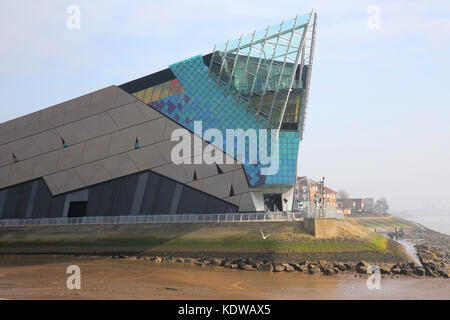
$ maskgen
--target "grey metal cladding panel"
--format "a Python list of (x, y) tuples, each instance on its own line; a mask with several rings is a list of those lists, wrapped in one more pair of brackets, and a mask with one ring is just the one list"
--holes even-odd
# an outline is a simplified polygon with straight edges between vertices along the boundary
[(22, 160), (30, 158), (37, 155), (41, 153), (37, 146), (34, 142), (32, 138), (33, 137), (28, 137), (18, 140), (16, 140), (8, 144), (9, 149), (15, 154), (18, 159), (18, 160)]
[(147, 105), (141, 101), (140, 102), (139, 100), (134, 103), (135, 105), (140, 111), (144, 116), (146, 120), (153, 120), (161, 117), (165, 117), (162, 114)]
[(254, 201), (254, 200), (250, 192), (242, 194), (240, 198), (239, 209), (240, 212), (251, 211), (256, 211), (256, 207)]
[(78, 175), (82, 180), (86, 186), (88, 186), (102, 182), (111, 179), (108, 173), (100, 161), (97, 161), (92, 163), (75, 168)]
[[(167, 119), (167, 122), (165, 130), (164, 139), (164, 140), (171, 139), (172, 134), (174, 130), (181, 129), (182, 127), (174, 121), (170, 120)], [(184, 130), (186, 130), (185, 128)]]
[(52, 151), (54, 152), (47, 153), (34, 158), (33, 179), (42, 177), (55, 172), (57, 171), (58, 161), (59, 152), (57, 151)]
[(122, 89), (118, 87), (117, 88), (116, 101), (116, 105), (121, 105), (137, 101), (137, 98)]
[(70, 145), (78, 143), (86, 140), (91, 138), (91, 135), (81, 121), (75, 121), (77, 122), (70, 123), (56, 129), (59, 134), (65, 141), (68, 145)]
[[(219, 167), (225, 172), (233, 171), (239, 169), (243, 166), (234, 159), (227, 154), (224, 154), (224, 164), (219, 164)], [(228, 164), (228, 162), (230, 162), (233, 161), (233, 164)]]
[(0, 145), (4, 144), (11, 141), (15, 139), (15, 135), (16, 119), (15, 119), (0, 124)]
[(84, 154), (83, 163), (87, 163), (90, 162), (104, 158), (108, 155), (110, 140), (110, 135), (105, 135), (85, 142), (85, 149)]
[(203, 184), (203, 180), (199, 180), (195, 181), (189, 182), (186, 184), (193, 188), (200, 190), (200, 191), (204, 189), (202, 189)]
[(155, 145), (159, 151), (166, 161), (167, 163), (172, 162), (172, 160), (171, 155), (173, 147), (178, 143), (170, 140), (166, 140), (155, 144)]
[(84, 143), (80, 143), (60, 150), (58, 151), (59, 155), (58, 166), (58, 171), (64, 170), (70, 168), (81, 165), (82, 164), (84, 148)]
[(128, 154), (134, 163), (138, 168), (139, 171), (145, 170), (166, 164), (167, 162), (155, 146), (151, 145), (151, 146), (142, 147), (138, 149), (129, 152)]
[(53, 181), (50, 176), (46, 176), (42, 178), (44, 179), (44, 181), (49, 189), (52, 195), (55, 195), (59, 193), (59, 191), (56, 185)]
[(8, 186), (9, 186), (9, 180), (10, 166), (3, 166), (5, 167), (0, 167), (0, 189), (4, 188)]
[(116, 98), (118, 87), (113, 85), (96, 91), (91, 93), (92, 97), (91, 102), (91, 114), (93, 114), (105, 111), (115, 107), (116, 105)]
[(90, 113), (91, 97), (91, 93), (83, 96), (70, 100), (64, 103), (65, 108), (64, 123), (72, 122), (88, 116)]
[(0, 167), (5, 165), (13, 163), (13, 158), (12, 151), (9, 147), (9, 146), (5, 144), (6, 145), (0, 145)]
[(127, 175), (138, 171), (137, 167), (134, 164), (126, 152), (125, 154), (121, 154), (101, 160), (101, 161), (105, 168), (108, 172), (111, 178), (115, 178)]
[(145, 122), (146, 120), (141, 112), (140, 112), (133, 102), (129, 104), (115, 108), (109, 111), (110, 116), (113, 118), (114, 122), (118, 125), (120, 129), (129, 127)]
[(201, 179), (216, 175), (218, 174), (217, 168), (215, 164), (210, 165), (204, 164), (198, 164), (200, 165), (195, 165), (195, 167), (198, 179)]
[(239, 194), (247, 192), (249, 192), (249, 187), (248, 182), (243, 169), (242, 168), (239, 170), (237, 170), (233, 172), (233, 177), (232, 181), (233, 189), (235, 194)]
[(168, 119), (162, 118), (157, 119), (143, 124), (138, 127), (138, 138), (140, 146), (145, 146), (153, 144), (158, 142), (163, 141), (164, 136), (164, 132), (167, 120)]
[(118, 129), (114, 122), (108, 113), (109, 112), (104, 112), (99, 114), (91, 116), (82, 120), (83, 123), (93, 137), (96, 137), (110, 133), (118, 130)]
[(230, 196), (230, 192), (233, 175), (231, 171), (230, 173), (226, 173), (203, 179), (202, 190), (207, 193), (215, 196), (222, 199)]
[(62, 142), (61, 137), (58, 132), (54, 129), (50, 129), (52, 130), (45, 131), (43, 132), (32, 136), (32, 138), (35, 143), (39, 149), (41, 153), (45, 153), (62, 148), (63, 146)]
[[(108, 156), (110, 145), (111, 135), (105, 135), (85, 142), (84, 152), (83, 163), (86, 163), (105, 158)], [(134, 141), (133, 144), (134, 147)]]
[(64, 119), (65, 107), (66, 103), (62, 103), (57, 105), (41, 110), (40, 122), (39, 131), (42, 131), (57, 127), (58, 126), (62, 125), (64, 123)]
[(111, 134), (111, 138), (109, 151), (109, 155), (113, 155), (124, 152), (129, 151), (134, 149), (137, 136), (137, 126), (118, 131)]
[(170, 164), (165, 165), (155, 168), (152, 169), (152, 171), (156, 172), (162, 175), (170, 178), (176, 181), (183, 183), (185, 183), (189, 181), (188, 177), (186, 176), (186, 172), (182, 166), (180, 165), (176, 165), (172, 163), (168, 163)]
[(9, 184), (9, 185), (13, 185), (21, 183), (32, 179), (32, 174), (34, 162), (34, 158), (22, 161), (10, 165)]
[(240, 202), (241, 195), (237, 195), (230, 197), (222, 199), (224, 200), (234, 204), (237, 206), (239, 206)]
[(39, 131), (39, 126), (40, 112), (35, 112), (16, 119), (16, 130), (15, 139), (19, 139), (34, 134)]
[(71, 191), (82, 188), (85, 186), (84, 184), (77, 174), (74, 169), (68, 169), (70, 170), (61, 171), (51, 175), (49, 177), (53, 183), (55, 188), (58, 190), (56, 194), (63, 193)]

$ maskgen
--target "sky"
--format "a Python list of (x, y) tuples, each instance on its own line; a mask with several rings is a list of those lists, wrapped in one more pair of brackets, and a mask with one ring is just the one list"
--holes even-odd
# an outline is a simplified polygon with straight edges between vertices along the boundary
[[(249, 0), (213, 2), (209, 0), (121, 1), (108, 0), (86, 1), (47, 1), (1, 0), (0, 8), (0, 123), (114, 84), (118, 85), (166, 68), (171, 64), (196, 55), (210, 53), (215, 44), (276, 24), (314, 9), (318, 15), (317, 35), (310, 95), (303, 141), (300, 146), (298, 175), (319, 179), (325, 175), (327, 185), (336, 190), (344, 189), (353, 197), (386, 197), (393, 210), (422, 209), (441, 209), (450, 211), (450, 92), (449, 88), (450, 62), (450, 2), (446, 0), (408, 1), (327, 1)], [(71, 14), (66, 11), (71, 4), (80, 8), (80, 29), (69, 29), (66, 23)]]

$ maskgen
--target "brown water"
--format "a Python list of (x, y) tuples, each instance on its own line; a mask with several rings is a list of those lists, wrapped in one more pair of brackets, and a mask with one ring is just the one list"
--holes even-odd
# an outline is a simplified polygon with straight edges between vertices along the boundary
[[(0, 299), (283, 299), (441, 299), (450, 299), (450, 279), (401, 279), (381, 278), (381, 289), (368, 290), (365, 279), (351, 275), (337, 276), (316, 276), (298, 273), (272, 273), (231, 270), (219, 267), (203, 267), (187, 264), (157, 264), (146, 261), (134, 261), (103, 259), (84, 259), (60, 256), (0, 256)], [(81, 290), (67, 290), (66, 285), (67, 276), (66, 268), (70, 265), (78, 265), (81, 270)]]

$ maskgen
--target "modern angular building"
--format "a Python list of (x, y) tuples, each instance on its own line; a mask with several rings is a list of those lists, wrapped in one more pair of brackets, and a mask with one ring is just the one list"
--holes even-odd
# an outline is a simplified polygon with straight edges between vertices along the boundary
[[(214, 47), (212, 53), (194, 57), (171, 65), (166, 69), (118, 86), (114, 85), (10, 121), (0, 124), (0, 219), (27, 219), (65, 217), (247, 212), (292, 210), (299, 144), (302, 139), (312, 67), (315, 36), (316, 14), (312, 12)], [(194, 121), (201, 121), (203, 130), (214, 128), (224, 133), (228, 129), (271, 129), (279, 143), (278, 172), (271, 175), (261, 175), (262, 162), (247, 163), (248, 152), (239, 155), (226, 149), (224, 141), (201, 140), (202, 150), (193, 149), (191, 164), (174, 164), (170, 153), (178, 142), (171, 139), (174, 130), (183, 128), (193, 141), (203, 138), (194, 129)], [(209, 164), (195, 162), (208, 145), (214, 154), (231, 161)]]

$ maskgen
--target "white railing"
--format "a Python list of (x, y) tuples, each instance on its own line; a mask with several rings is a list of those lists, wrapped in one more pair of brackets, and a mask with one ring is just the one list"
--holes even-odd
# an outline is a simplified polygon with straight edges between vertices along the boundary
[(151, 223), (208, 223), (231, 222), (277, 221), (290, 221), (299, 220), (305, 218), (332, 218), (343, 219), (345, 215), (328, 209), (314, 209), (312, 210), (301, 210), (292, 212), (248, 213), (201, 214), (156, 215), (115, 216), (86, 217), (72, 218), (52, 218), (30, 219), (0, 219), (0, 227), (25, 226), (71, 225), (108, 224), (128, 224)]
[(290, 221), (301, 218), (298, 216), (294, 217), (293, 212), (281, 212), (279, 213), (238, 213), (216, 214), (191, 214), (169, 215), (151, 215), (129, 216), (111, 216), (91, 217), (69, 218), (53, 218), (31, 219), (8, 219), (0, 220), (0, 227), (19, 226), (32, 226), (55, 225), (107, 224), (128, 224), (151, 223), (195, 223), (199, 222), (204, 223), (233, 222), (271, 221)]

